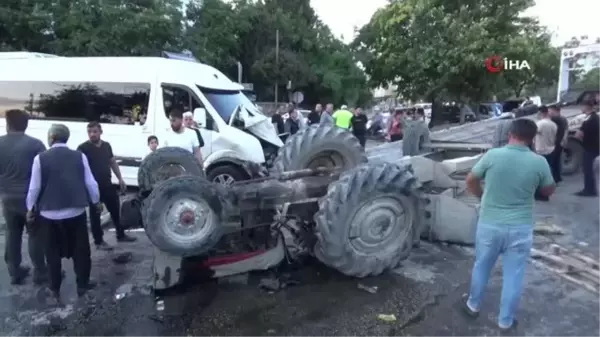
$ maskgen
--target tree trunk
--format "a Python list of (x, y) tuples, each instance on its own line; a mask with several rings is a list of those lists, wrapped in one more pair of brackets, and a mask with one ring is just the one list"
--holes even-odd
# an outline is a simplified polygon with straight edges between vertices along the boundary
[(432, 106), (431, 107), (431, 115), (429, 123), (429, 128), (431, 129), (441, 118), (443, 106), (441, 104), (438, 100), (435, 94), (432, 93), (427, 97)]

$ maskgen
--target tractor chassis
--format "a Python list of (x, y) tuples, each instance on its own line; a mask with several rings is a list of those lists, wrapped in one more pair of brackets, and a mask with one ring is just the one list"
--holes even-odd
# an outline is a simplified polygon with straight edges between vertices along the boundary
[[(326, 192), (328, 184), (339, 176), (340, 169), (317, 168), (292, 171), (276, 175), (237, 182), (228, 188), (227, 197), (234, 202), (230, 211), (230, 224), (237, 221), (241, 226), (228, 226), (219, 246), (228, 246), (233, 241), (240, 238), (254, 248), (246, 250), (232, 252), (227, 248), (216, 254), (206, 256), (182, 257), (169, 254), (153, 247), (154, 254), (153, 269), (155, 290), (162, 290), (208, 277), (217, 278), (254, 271), (270, 269), (279, 265), (283, 262), (292, 263), (300, 257), (310, 254), (309, 246), (315, 242), (310, 228), (313, 224), (305, 219), (317, 209), (317, 202)], [(263, 235), (256, 235), (258, 230), (263, 230)]]

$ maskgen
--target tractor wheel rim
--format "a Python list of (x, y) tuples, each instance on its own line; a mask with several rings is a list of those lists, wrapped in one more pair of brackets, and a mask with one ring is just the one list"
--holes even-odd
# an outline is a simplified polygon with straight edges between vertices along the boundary
[(391, 194), (370, 199), (362, 203), (353, 214), (349, 230), (348, 239), (351, 247), (359, 254), (367, 255), (374, 254), (384, 251), (396, 243), (406, 240), (410, 232), (413, 220), (413, 216), (410, 205), (410, 200), (406, 197), (400, 197)]
[(206, 202), (202, 200), (180, 199), (171, 203), (166, 209), (163, 220), (165, 225), (163, 229), (171, 239), (182, 244), (189, 244), (201, 240), (208, 235), (214, 222), (215, 214)]

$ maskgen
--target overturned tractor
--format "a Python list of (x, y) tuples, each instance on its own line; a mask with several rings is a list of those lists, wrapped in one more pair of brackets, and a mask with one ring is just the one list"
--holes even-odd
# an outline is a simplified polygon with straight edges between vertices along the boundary
[(485, 149), (471, 144), (437, 143), (430, 154), (416, 157), (368, 159), (357, 139), (349, 132), (333, 126), (325, 125), (307, 128), (290, 137), (279, 151), (271, 173), (254, 166), (255, 178), (225, 186), (207, 181), (200, 166), (191, 154), (176, 148), (162, 148), (146, 158), (139, 169), (141, 216), (146, 233), (155, 247), (155, 289), (165, 289), (182, 281), (194, 270), (210, 270), (214, 278), (254, 270), (262, 270), (311, 254), (324, 264), (347, 275), (361, 277), (378, 274), (397, 267), (408, 257), (413, 246), (423, 237), (434, 240), (472, 243), (477, 216), (477, 202), (465, 196), (463, 178)]

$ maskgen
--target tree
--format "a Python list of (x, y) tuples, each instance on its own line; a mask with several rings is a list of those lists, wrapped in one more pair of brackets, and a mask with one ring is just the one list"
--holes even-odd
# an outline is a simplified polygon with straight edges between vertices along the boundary
[[(0, 50), (14, 50), (51, 53), (66, 56), (157, 56), (162, 51), (175, 51), (190, 50), (200, 61), (220, 69), (232, 79), (237, 79), (237, 61), (243, 66), (243, 81), (253, 83), (259, 99), (274, 100), (274, 84), (279, 83), (280, 101), (287, 101), (290, 91), (303, 91), (306, 104), (329, 101), (336, 103), (362, 103), (371, 98), (365, 76), (351, 50), (330, 32), (328, 27), (321, 22), (310, 5), (310, 0), (194, 0), (186, 1), (185, 11), (182, 11), (182, 0), (76, 0), (47, 0), (25, 1), (7, 0), (0, 3)], [(292, 90), (285, 92), (288, 81), (292, 81)], [(276, 40), (275, 31), (279, 31), (279, 49)]]
[(184, 33), (184, 45), (188, 49), (201, 61), (220, 69), (230, 76), (238, 76), (232, 69), (236, 64), (240, 40), (239, 42), (236, 14), (231, 4), (218, 0), (193, 0), (188, 3), (186, 9), (186, 18), (188, 23)]
[(533, 20), (520, 16), (521, 12), (533, 5), (532, 0), (496, 0), (488, 2), (469, 1), (449, 2), (438, 0), (406, 0), (402, 1), (392, 1), (385, 7), (376, 12), (369, 23), (361, 29), (353, 45), (361, 57), (372, 86), (386, 86), (392, 84), (397, 86), (399, 95), (408, 99), (425, 99), (433, 103), (433, 120), (437, 119), (440, 100), (450, 100), (466, 102), (477, 102), (489, 98), (504, 84), (500, 76), (488, 72), (484, 66), (484, 60), (493, 55), (501, 55), (509, 51), (511, 41), (510, 37), (520, 35), (524, 28), (535, 25)]
[(577, 86), (578, 87), (589, 90), (592, 89), (598, 89), (600, 86), (600, 68), (595, 68), (583, 74), (580, 80), (578, 81)]
[[(240, 42), (238, 58), (246, 70), (247, 80), (253, 83), (259, 97), (274, 98), (274, 85), (276, 81), (279, 85), (280, 101), (287, 100), (285, 87), (289, 80), (292, 84), (292, 91), (302, 91), (305, 95), (305, 104), (310, 105), (317, 103), (332, 102), (338, 104), (360, 104), (370, 100), (370, 93), (366, 84), (366, 77), (359, 68), (351, 50), (332, 35), (328, 27), (317, 18), (308, 0), (266, 0), (262, 3), (245, 0), (238, 0), (233, 3), (239, 25), (238, 35)], [(278, 63), (276, 59), (276, 31), (279, 31)]]
[(69, 56), (73, 55), (102, 56), (106, 55), (117, 56), (138, 56), (147, 55), (158, 56), (161, 51), (167, 49), (176, 49), (180, 48), (181, 24), (183, 16), (180, 10), (181, 6), (181, 0), (139, 0), (131, 1), (119, 0), (111, 1), (91, 0), (69, 1), (63, 0), (55, 3), (47, 9), (51, 14), (53, 23), (48, 29), (49, 33), (54, 37), (52, 47), (56, 54)]
[(10, 0), (3, 0), (0, 4), (0, 51), (9, 51), (32, 50), (40, 52), (51, 52), (47, 42), (51, 41), (51, 37), (46, 33), (46, 29), (50, 26), (51, 20), (49, 13), (41, 9), (49, 6), (51, 1), (32, 1)]
[(520, 62), (526, 61), (530, 69), (525, 68), (506, 71), (502, 73), (503, 84), (509, 89), (514, 97), (521, 97), (524, 90), (534, 91), (538, 88), (550, 86), (557, 81), (560, 63), (560, 50), (551, 46), (551, 35), (544, 29), (536, 24), (525, 27), (522, 33), (514, 37), (510, 38), (507, 50), (502, 56), (506, 57), (509, 60)]

